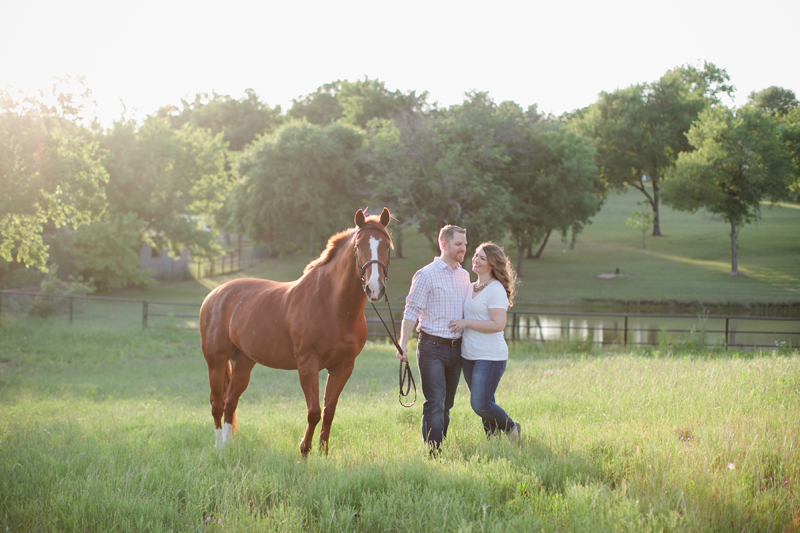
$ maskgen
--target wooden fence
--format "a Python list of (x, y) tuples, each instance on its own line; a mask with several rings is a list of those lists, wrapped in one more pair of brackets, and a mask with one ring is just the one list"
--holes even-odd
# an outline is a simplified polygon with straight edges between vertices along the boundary
[[(699, 347), (716, 345), (722, 348), (796, 348), (800, 343), (800, 318), (764, 317), (751, 317), (727, 315), (712, 315), (708, 316), (686, 315), (611, 313), (590, 313), (512, 310), (508, 311), (508, 320), (504, 337), (509, 341), (531, 341), (544, 343), (556, 340), (571, 342), (583, 342), (595, 345), (648, 345), (671, 344), (678, 339), (685, 343), (692, 342)], [(4, 290), (0, 292), (0, 324), (3, 313), (28, 314), (22, 301), (34, 302), (44, 299), (66, 299), (67, 305), (58, 306), (58, 314), (68, 315), (70, 324), (83, 308), (80, 304), (87, 301), (114, 302), (140, 307), (142, 328), (146, 329), (154, 316), (197, 320), (200, 303), (74, 295), (64, 295), (22, 291)], [(366, 310), (369, 336), (373, 338), (389, 337), (370, 305)], [(402, 319), (402, 310), (394, 309), (394, 318), (398, 328)], [(387, 309), (379, 309), (387, 324), (391, 324)], [(193, 312), (179, 312), (185, 308), (194, 308)]]

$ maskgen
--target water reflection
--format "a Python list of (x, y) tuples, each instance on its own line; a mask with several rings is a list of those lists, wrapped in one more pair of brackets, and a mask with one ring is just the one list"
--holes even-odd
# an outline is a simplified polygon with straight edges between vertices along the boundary
[(749, 348), (786, 347), (797, 347), (800, 342), (800, 319), (739, 317), (704, 317), (656, 315), (650, 316), (605, 316), (589, 315), (583, 316), (573, 313), (554, 313), (540, 314), (524, 312), (510, 312), (506, 338), (510, 340), (531, 340), (543, 342), (556, 341), (586, 341), (598, 344), (654, 345), (665, 344), (691, 344), (711, 346)]
[[(673, 345), (718, 347), (749, 350), (775, 348), (797, 348), (800, 343), (800, 319), (728, 316), (654, 315), (627, 315), (619, 314), (542, 312), (510, 310), (505, 335), (508, 341), (527, 340), (546, 343), (555, 341), (588, 342), (598, 345)], [(367, 314), (370, 337), (386, 337), (386, 331), (371, 309)], [(395, 310), (395, 322), (402, 320), (402, 310)], [(381, 310), (389, 325), (388, 311)]]

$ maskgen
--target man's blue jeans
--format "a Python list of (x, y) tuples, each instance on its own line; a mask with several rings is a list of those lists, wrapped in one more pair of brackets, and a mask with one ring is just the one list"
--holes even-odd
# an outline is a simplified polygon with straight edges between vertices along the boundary
[(470, 401), (473, 411), (481, 417), (484, 430), (488, 436), (498, 431), (507, 432), (514, 428), (514, 423), (501, 407), (495, 403), (495, 394), (500, 380), (505, 370), (507, 361), (470, 360), (464, 359), (462, 363), (464, 376), (471, 395)]
[(461, 353), (460, 346), (454, 346), (420, 338), (417, 347), (417, 359), (420, 375), (421, 388), (425, 401), (423, 406), (421, 430), (424, 442), (431, 446), (433, 450), (438, 450), (444, 437), (446, 437), (449, 420), (449, 411), (453, 406), (461, 371)]

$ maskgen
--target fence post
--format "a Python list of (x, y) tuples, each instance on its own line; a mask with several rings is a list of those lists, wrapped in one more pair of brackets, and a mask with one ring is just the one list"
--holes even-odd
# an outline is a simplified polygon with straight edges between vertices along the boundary
[(516, 341), (517, 339), (518, 319), (518, 315), (516, 312), (512, 314), (512, 341)]
[(624, 325), (623, 342), (623, 346), (627, 346), (628, 325), (628, 317), (629, 316), (625, 315), (624, 320)]
[(143, 300), (143, 322), (142, 324), (143, 330), (147, 328), (148, 310), (148, 302), (145, 300)]
[(727, 351), (728, 347), (729, 329), (729, 318), (730, 317), (726, 316), (725, 321), (725, 340), (724, 338), (725, 344), (725, 350)]

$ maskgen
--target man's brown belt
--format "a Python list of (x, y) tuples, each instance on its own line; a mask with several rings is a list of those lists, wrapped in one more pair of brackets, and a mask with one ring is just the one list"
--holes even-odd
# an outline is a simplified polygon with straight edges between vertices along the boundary
[(460, 346), (462, 339), (460, 338), (453, 339), (449, 338), (445, 338), (433, 335), (420, 331), (418, 336), (422, 339), (428, 340), (442, 344), (454, 346)]

